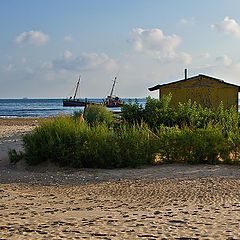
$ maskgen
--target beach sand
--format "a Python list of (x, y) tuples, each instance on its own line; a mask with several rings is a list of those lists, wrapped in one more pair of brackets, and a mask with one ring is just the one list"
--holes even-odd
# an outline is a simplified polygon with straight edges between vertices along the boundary
[(9, 164), (7, 154), (9, 148), (21, 149), (21, 136), (34, 128), (38, 123), (37, 119), (13, 120), (0, 119), (0, 239), (240, 239), (240, 166), (222, 165), (205, 165), (169, 164), (133, 169), (118, 169), (114, 170), (96, 169), (63, 169), (46, 163), (36, 167), (30, 167), (21, 162), (13, 166)]

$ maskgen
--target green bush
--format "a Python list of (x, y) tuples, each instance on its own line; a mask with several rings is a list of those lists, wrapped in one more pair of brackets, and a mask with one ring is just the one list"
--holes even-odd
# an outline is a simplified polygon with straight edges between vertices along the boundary
[(24, 156), (22, 151), (17, 152), (15, 149), (10, 149), (8, 153), (9, 157), (10, 163), (14, 165), (15, 164), (21, 160), (22, 160)]
[(185, 103), (179, 103), (178, 106), (171, 106), (171, 94), (169, 95), (164, 95), (160, 100), (147, 97), (146, 101), (145, 108), (144, 108), (136, 102), (134, 103), (125, 104), (122, 110), (122, 115), (125, 120), (130, 124), (143, 121), (154, 131), (162, 125), (170, 127), (178, 126), (178, 127), (182, 128), (187, 126), (191, 128), (206, 128), (209, 124), (213, 124), (218, 125), (223, 128), (225, 134), (228, 136), (234, 135), (234, 133), (239, 132), (240, 122), (240, 116), (235, 107), (229, 109), (225, 109), (222, 103), (217, 109), (203, 107), (199, 104), (190, 100)]
[(130, 124), (140, 123), (143, 121), (148, 124), (148, 126), (152, 129), (157, 128), (162, 124), (166, 125), (167, 126), (171, 126), (173, 125), (175, 120), (174, 119), (175, 113), (171, 107), (169, 107), (169, 104), (171, 100), (171, 95), (167, 95), (169, 96), (163, 96), (162, 100), (154, 99), (150, 98), (152, 97), (147, 97), (146, 100), (145, 108), (136, 101), (134, 102), (130, 102), (122, 107), (122, 115), (125, 120)]
[(78, 139), (79, 132), (86, 127), (83, 123), (74, 122), (73, 119), (69, 117), (60, 117), (53, 120), (50, 120), (43, 123), (38, 127), (34, 129), (34, 131), (23, 137), (24, 148), (25, 152), (25, 158), (28, 164), (34, 165), (47, 160), (54, 161), (58, 162), (61, 165), (71, 165), (71, 160), (77, 158), (77, 148), (76, 144)]
[(143, 106), (140, 104), (139, 104), (137, 100), (134, 102), (133, 102), (130, 100), (128, 104), (124, 104), (121, 109), (122, 115), (122, 116), (127, 122), (132, 124), (141, 123), (141, 122), (143, 119)]
[(103, 168), (109, 168), (118, 167), (119, 157), (119, 147), (116, 140), (116, 136), (112, 130), (107, 125), (103, 124), (96, 124), (96, 125), (89, 127), (87, 132), (84, 136), (84, 142), (78, 155), (81, 156), (82, 164), (85, 167), (94, 168), (98, 167)]
[(152, 154), (150, 145), (151, 143), (147, 128), (143, 126), (124, 126), (124, 125), (114, 129), (103, 123), (98, 123), (91, 126), (86, 123), (74, 121), (74, 119), (69, 117), (61, 117), (51, 121), (45, 122), (34, 130), (33, 132), (23, 137), (24, 147), (24, 157), (29, 165), (34, 165), (46, 161), (52, 161), (62, 166), (81, 167), (89, 167), (94, 168), (98, 167), (103, 168), (126, 167), (135, 167), (144, 164), (149, 164)]
[(90, 106), (86, 107), (84, 114), (84, 117), (87, 122), (92, 125), (96, 123), (102, 123), (111, 124), (113, 121), (113, 113), (106, 108), (106, 107), (99, 105), (88, 105)]
[(157, 152), (161, 155), (162, 160), (166, 162), (178, 162), (201, 163), (215, 164), (221, 162), (228, 161), (229, 156), (231, 149), (229, 142), (225, 137), (221, 129), (209, 126), (205, 129), (193, 129), (186, 127), (181, 129), (177, 127), (167, 128), (169, 127), (161, 127), (157, 133), (159, 137), (158, 141), (156, 141), (158, 148)]
[(137, 125), (129, 126), (125, 125), (120, 128), (118, 136), (118, 140), (120, 148), (120, 153), (121, 163), (123, 167), (129, 167), (127, 166), (133, 167), (139, 165), (150, 164), (152, 161), (152, 157), (154, 153), (154, 149), (153, 146), (154, 140), (150, 137), (149, 130), (146, 125), (142, 124), (141, 125)]
[(169, 95), (165, 95), (160, 99), (162, 100), (154, 99), (148, 97), (146, 103), (145, 108), (143, 111), (143, 118), (150, 128), (154, 130), (158, 128), (162, 124), (166, 126), (174, 126), (175, 124), (176, 113), (173, 108), (172, 109), (169, 105), (171, 100), (171, 94)]
[(211, 122), (215, 119), (213, 110), (209, 108), (204, 108), (199, 104), (190, 100), (188, 102), (184, 103), (179, 103), (178, 106), (174, 108), (175, 114), (176, 116), (175, 121), (173, 125), (177, 125), (181, 127), (187, 126), (197, 128), (204, 128)]

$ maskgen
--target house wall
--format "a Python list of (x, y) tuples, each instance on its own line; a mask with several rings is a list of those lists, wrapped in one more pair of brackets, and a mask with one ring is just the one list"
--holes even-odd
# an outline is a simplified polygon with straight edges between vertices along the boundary
[(218, 107), (221, 102), (223, 102), (224, 106), (228, 108), (231, 106), (238, 106), (238, 87), (237, 87), (211, 79), (202, 77), (196, 77), (195, 79), (189, 80), (179, 82), (168, 85), (163, 86), (159, 89), (159, 93), (160, 99), (162, 95), (172, 93), (172, 99), (171, 104), (175, 106), (180, 102), (186, 102), (190, 99), (199, 103), (203, 106), (214, 107)]

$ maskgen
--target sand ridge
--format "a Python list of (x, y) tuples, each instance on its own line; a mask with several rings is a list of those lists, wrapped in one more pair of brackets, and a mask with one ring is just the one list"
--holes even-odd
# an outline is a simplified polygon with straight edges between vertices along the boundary
[(45, 186), (22, 184), (2, 184), (0, 192), (1, 196), (0, 205), (1, 218), (0, 222), (2, 237), (8, 239), (134, 239), (240, 239), (240, 198), (239, 179), (207, 178), (203, 179), (170, 179), (150, 181), (145, 180), (124, 180), (112, 182), (95, 183), (76, 186)]
[[(156, 239), (240, 239), (240, 166), (222, 165), (199, 165), (175, 164), (146, 167), (135, 169), (64, 169), (45, 163), (37, 167), (30, 167), (21, 162), (14, 166), (9, 164), (6, 153), (8, 148), (22, 147), (21, 136), (34, 128), (37, 124), (31, 120), (0, 120), (0, 148), (0, 239), (147, 239), (151, 240)], [(8, 131), (10, 126), (13, 131)]]

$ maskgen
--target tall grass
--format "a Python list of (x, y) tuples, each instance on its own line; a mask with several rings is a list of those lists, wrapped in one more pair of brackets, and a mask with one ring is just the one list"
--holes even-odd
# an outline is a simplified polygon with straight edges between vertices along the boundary
[(218, 108), (215, 109), (204, 107), (197, 103), (190, 100), (185, 103), (180, 103), (175, 107), (170, 105), (171, 99), (171, 94), (169, 95), (164, 95), (160, 100), (147, 97), (146, 102), (145, 109), (140, 105), (136, 103), (132, 104), (133, 103), (127, 104), (122, 108), (122, 114), (125, 120), (130, 124), (141, 121), (143, 121), (154, 131), (158, 129), (162, 125), (169, 127), (173, 127), (177, 126), (181, 128), (187, 126), (193, 128), (205, 128), (209, 124), (215, 124), (219, 125), (224, 129), (226, 134), (228, 134), (231, 132), (238, 132), (240, 125), (240, 116), (235, 107), (229, 109), (225, 109), (222, 103)]
[(222, 103), (217, 109), (203, 107), (195, 102), (189, 101), (185, 103), (180, 103), (175, 108), (170, 105), (171, 99), (171, 95), (167, 95), (160, 100), (148, 98), (147, 99), (145, 108), (136, 104), (131, 104), (123, 108), (123, 116), (128, 123), (130, 124), (134, 123), (134, 119), (144, 121), (148, 126), (158, 137), (158, 141), (155, 141), (156, 150), (158, 155), (160, 155), (163, 161), (173, 162), (178, 161), (183, 162), (206, 163), (229, 162), (239, 162), (240, 156), (240, 133), (239, 129), (240, 125), (240, 116), (235, 107), (229, 109), (225, 109)]
[(154, 152), (153, 144), (153, 140), (150, 136), (148, 127), (144, 124), (139, 124), (141, 125), (136, 125), (130, 126), (124, 125), (119, 129), (118, 134), (118, 141), (120, 146), (120, 156), (122, 164), (123, 167), (127, 167), (127, 165), (133, 167), (137, 165), (140, 165), (147, 164), (151, 163), (153, 154)]
[[(24, 144), (24, 152), (23, 156), (26, 160), (28, 164), (34, 165), (46, 161), (51, 161), (63, 166), (79, 167), (98, 168), (111, 168), (134, 167), (153, 163), (153, 157), (157, 154), (162, 162), (178, 162), (201, 163), (208, 163), (212, 164), (221, 163), (239, 162), (237, 151), (239, 148), (239, 142), (236, 146), (232, 144), (232, 140), (227, 137), (221, 127), (209, 124), (206, 128), (190, 128), (186, 126), (180, 129), (178, 126), (172, 127), (160, 126), (155, 134), (148, 128), (146, 124), (122, 125), (116, 128), (112, 128), (105, 124), (96, 124), (92, 126), (84, 122), (80, 123), (69, 117), (62, 117), (46, 122), (45, 122), (23, 138)], [(231, 154), (235, 155), (234, 159), (229, 158)]]
[(62, 166), (83, 167), (98, 167), (103, 168), (126, 167), (135, 167), (144, 164), (148, 164), (152, 156), (149, 137), (147, 128), (143, 126), (121, 126), (118, 128), (111, 128), (106, 124), (96, 124), (92, 126), (85, 123), (80, 123), (69, 117), (61, 117), (51, 121), (45, 122), (34, 130), (31, 134), (26, 135), (23, 139), (25, 152), (24, 157), (29, 164), (37, 164), (44, 161), (50, 161), (55, 162)]
[(199, 163), (203, 163), (214, 164), (224, 162), (228, 162), (231, 149), (228, 139), (226, 139), (221, 129), (209, 125), (204, 129), (196, 129), (185, 127), (181, 129), (177, 127), (162, 127), (158, 130), (157, 134), (159, 138), (156, 142), (158, 148), (157, 152), (161, 155), (162, 161), (169, 162), (178, 162)]
[(52, 161), (57, 161), (61, 165), (65, 165), (77, 157), (77, 148), (76, 144), (79, 140), (78, 135), (79, 129), (85, 128), (85, 124), (81, 124), (83, 128), (75, 127), (79, 125), (69, 117), (60, 117), (53, 120), (46, 121), (38, 127), (31, 133), (23, 137), (24, 148), (25, 152), (25, 157), (26, 161), (30, 164), (37, 164), (43, 161), (49, 160)]

